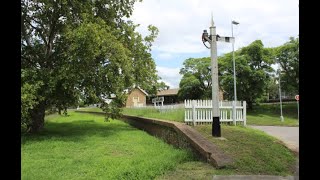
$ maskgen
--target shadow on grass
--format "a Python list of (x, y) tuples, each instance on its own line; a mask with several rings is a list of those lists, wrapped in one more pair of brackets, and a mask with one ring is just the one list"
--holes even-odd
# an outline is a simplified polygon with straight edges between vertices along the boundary
[(44, 130), (38, 133), (34, 134), (21, 134), (21, 144), (28, 142), (44, 141), (50, 139), (57, 139), (63, 141), (74, 141), (76, 142), (81, 141), (88, 137), (92, 136), (96, 136), (103, 137), (113, 136), (125, 131), (135, 131), (136, 129), (128, 125), (117, 122), (105, 122), (105, 124), (95, 122), (94, 120), (77, 120), (70, 122), (59, 122), (61, 123), (54, 122), (46, 122)]

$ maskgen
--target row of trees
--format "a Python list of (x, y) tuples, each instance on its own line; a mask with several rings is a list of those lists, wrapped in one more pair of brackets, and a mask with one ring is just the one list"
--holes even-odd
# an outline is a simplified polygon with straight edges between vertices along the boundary
[[(249, 108), (252, 108), (252, 104), (267, 96), (275, 96), (277, 93), (277, 76), (271, 65), (276, 64), (280, 64), (282, 70), (281, 79), (282, 89), (289, 93), (298, 93), (299, 87), (299, 38), (295, 38), (291, 37), (289, 41), (279, 47), (269, 48), (265, 48), (261, 40), (256, 40), (247, 46), (235, 51), (237, 86), (237, 99), (247, 101)], [(180, 89), (178, 94), (180, 99), (211, 99), (211, 59), (209, 56), (204, 58), (190, 58), (185, 60), (179, 74), (183, 75), (179, 85)], [(221, 89), (223, 90), (225, 99), (234, 99), (234, 87), (232, 52), (218, 57), (219, 75), (219, 84)]]
[(116, 0), (112, 1), (106, 0), (56, 0), (52, 1), (44, 0), (21, 0), (21, 116), (21, 123), (26, 126), (29, 132), (37, 132), (43, 128), (45, 111), (51, 108), (65, 109), (70, 106), (77, 105), (80, 99), (86, 103), (93, 103), (102, 102), (102, 97), (108, 97), (112, 94), (116, 94), (117, 98), (111, 106), (105, 103), (104, 111), (116, 112), (126, 98), (124, 91), (135, 84), (141, 87), (151, 94), (156, 93), (157, 89), (164, 87), (165, 83), (158, 83), (159, 78), (156, 73), (156, 65), (150, 54), (152, 44), (159, 32), (155, 26), (149, 25), (148, 29), (150, 34), (144, 38), (135, 30), (137, 26), (131, 21), (124, 21), (123, 17), (129, 18), (132, 13), (134, 3), (138, 0)]

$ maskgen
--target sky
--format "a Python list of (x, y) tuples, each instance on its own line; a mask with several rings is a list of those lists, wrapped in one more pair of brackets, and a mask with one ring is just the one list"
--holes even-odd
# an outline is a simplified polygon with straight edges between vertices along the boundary
[[(211, 14), (212, 14), (217, 33), (221, 36), (232, 36), (231, 23), (232, 19), (240, 23), (237, 25), (233, 25), (233, 32), (235, 39), (235, 50), (248, 45), (252, 42), (261, 39), (265, 47), (275, 47), (283, 44), (289, 40), (289, 37), (298, 37), (299, 33), (299, 1), (295, 0), (203, 0), (144, 0), (141, 2), (136, 2), (132, 16), (129, 18), (136, 24), (141, 24), (136, 30), (144, 36), (149, 34), (147, 26), (151, 24), (155, 26), (160, 30), (157, 38), (153, 44), (151, 53), (157, 67), (158, 74), (166, 84), (173, 88), (178, 88), (182, 76), (178, 73), (183, 66), (184, 60), (191, 58), (210, 57), (210, 51), (202, 44), (201, 37), (203, 30), (207, 29), (208, 33), (211, 22)], [(232, 43), (217, 42), (217, 52), (219, 56), (232, 51)]]

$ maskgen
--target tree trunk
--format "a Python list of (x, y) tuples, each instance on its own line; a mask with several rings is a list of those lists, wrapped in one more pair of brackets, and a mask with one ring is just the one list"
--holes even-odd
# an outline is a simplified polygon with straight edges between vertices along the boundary
[(31, 116), (32, 122), (29, 124), (28, 128), (28, 132), (33, 133), (39, 132), (39, 131), (43, 129), (44, 125), (45, 110), (45, 106), (44, 102), (40, 102), (35, 108), (31, 110)]

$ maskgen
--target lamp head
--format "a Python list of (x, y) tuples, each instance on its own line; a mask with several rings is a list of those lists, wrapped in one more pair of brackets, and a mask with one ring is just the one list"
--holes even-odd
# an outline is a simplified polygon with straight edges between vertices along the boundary
[(233, 24), (238, 25), (240, 23), (233, 20), (232, 23)]
[(207, 30), (203, 30), (202, 39), (203, 42), (206, 42), (207, 41), (205, 37), (208, 37), (208, 33)]

